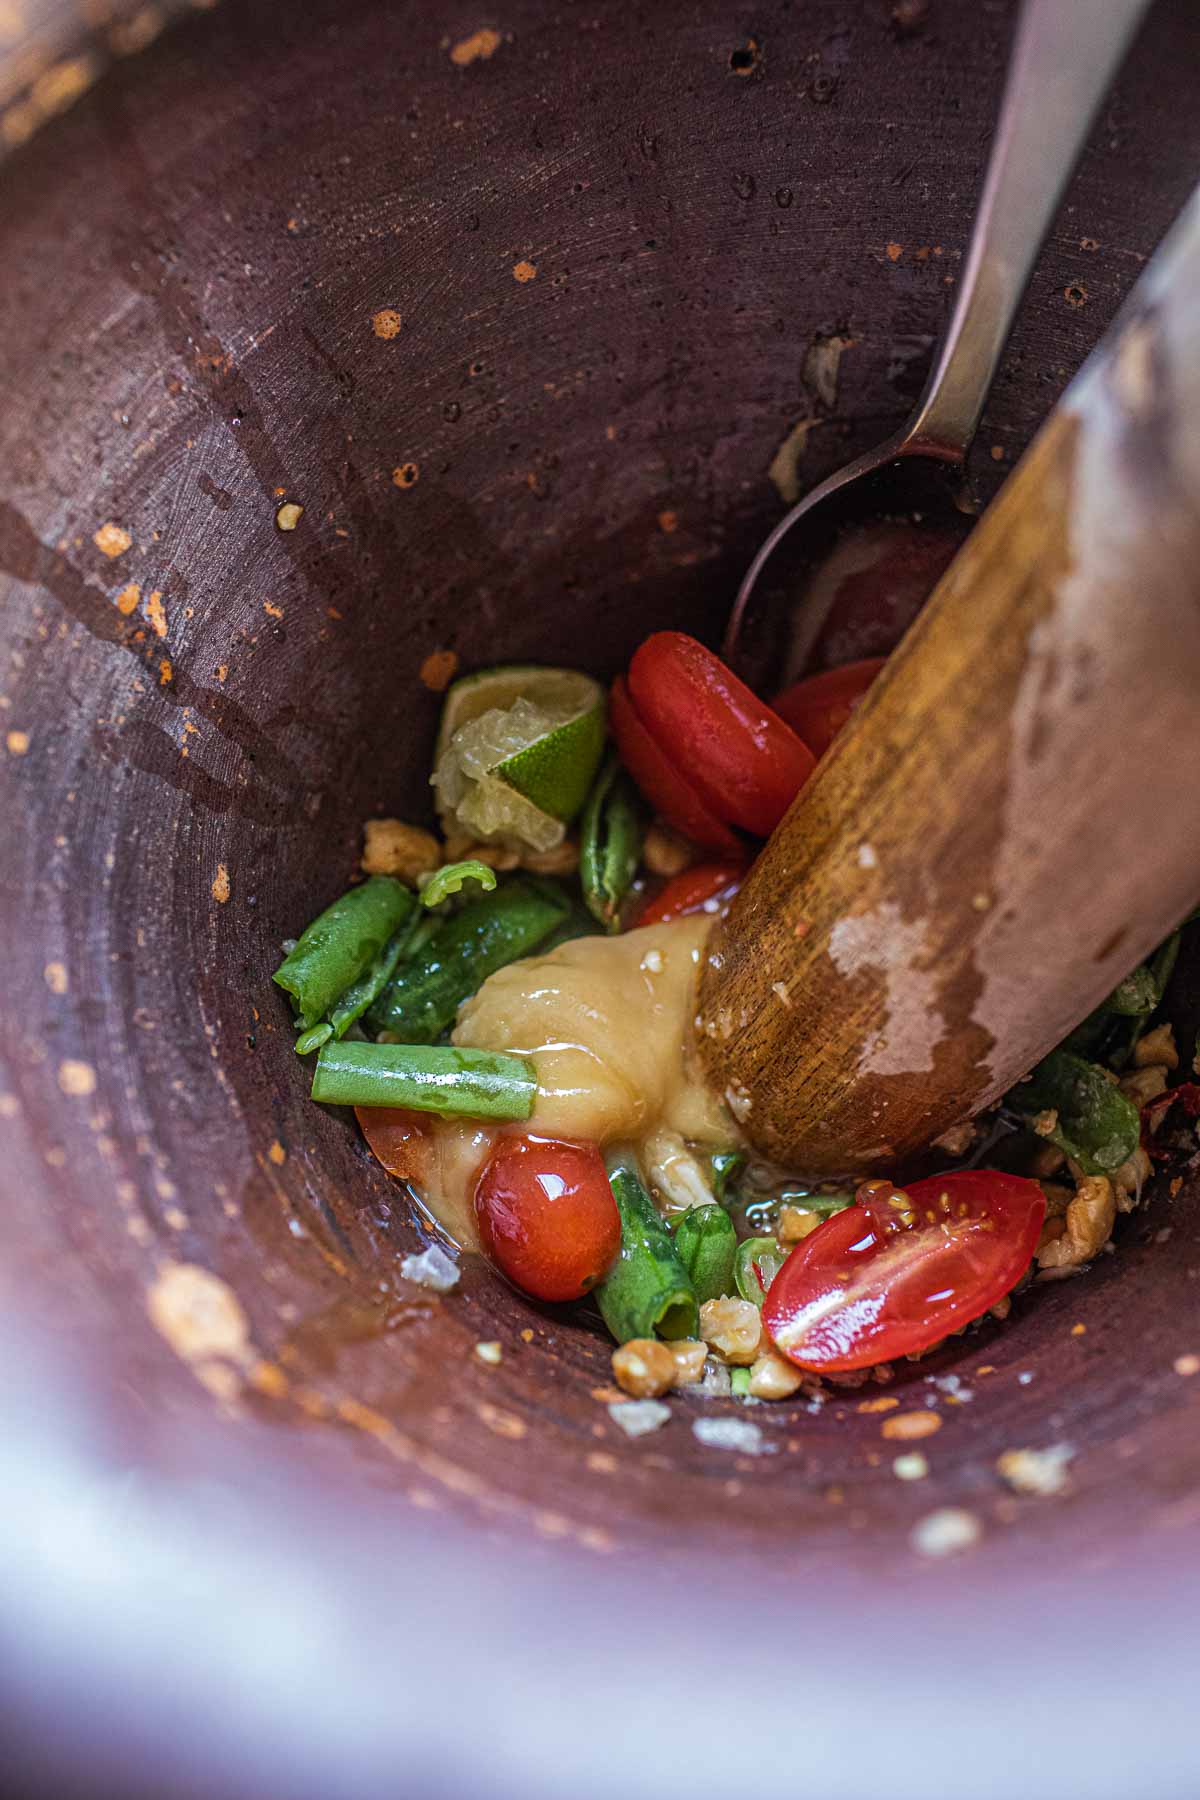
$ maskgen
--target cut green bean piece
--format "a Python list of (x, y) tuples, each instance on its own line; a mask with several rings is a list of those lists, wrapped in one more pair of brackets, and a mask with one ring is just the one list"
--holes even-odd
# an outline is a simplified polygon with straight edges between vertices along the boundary
[(679, 1220), (674, 1229), (675, 1248), (688, 1274), (698, 1304), (734, 1293), (734, 1261), (737, 1248), (736, 1234), (731, 1218), (718, 1203), (691, 1207)]
[(356, 1022), (376, 1000), (390, 979), (403, 953), (414, 936), (412, 922), (406, 921), (401, 930), (394, 934), (371, 966), (341, 997), (332, 1010), (330, 1016), (331, 1035), (340, 1040), (352, 1024)]
[(318, 1049), (333, 1035), (333, 1027), (329, 1022), (325, 1021), (303, 1031), (297, 1039), (294, 1047), (298, 1055), (305, 1056)]
[(820, 1192), (808, 1192), (804, 1190), (790, 1190), (785, 1188), (780, 1195), (780, 1203), (815, 1213), (823, 1219), (830, 1217), (854, 1204), (854, 1194), (848, 1190), (835, 1190)]
[(434, 873), (420, 890), (418, 898), (422, 907), (431, 908), (437, 906), (450, 896), (461, 892), (465, 882), (469, 880), (477, 882), (485, 892), (496, 889), (497, 879), (494, 869), (475, 859), (470, 859), (445, 865)]
[(1112, 1083), (1105, 1069), (1068, 1051), (1054, 1050), (1036, 1066), (1029, 1078), (1017, 1084), (1006, 1096), (1006, 1103), (1027, 1118), (1052, 1110), (1057, 1116), (1053, 1129), (1043, 1135), (1077, 1161), (1088, 1175), (1105, 1174), (1131, 1157), (1140, 1140), (1140, 1116), (1136, 1105)]
[(731, 1369), (730, 1374), (730, 1387), (732, 1395), (736, 1398), (746, 1399), (750, 1396), (751, 1370), (747, 1367), (742, 1366)]
[(609, 1179), (621, 1219), (621, 1248), (615, 1265), (593, 1292), (606, 1325), (619, 1345), (632, 1339), (657, 1335), (668, 1340), (697, 1336), (699, 1322), (697, 1301), (687, 1273), (668, 1230), (631, 1163), (615, 1157), (609, 1164)]
[(615, 757), (609, 758), (592, 788), (581, 822), (580, 855), (580, 880), (587, 908), (608, 932), (620, 930), (620, 910), (634, 879), (642, 851), (645, 817), (636, 789)]
[(417, 904), (413, 893), (392, 877), (376, 876), (344, 894), (308, 926), (272, 978), (293, 997), (303, 1028), (317, 1024), (379, 957), (387, 943), (413, 913)]
[(326, 1044), (320, 1052), (313, 1079), (312, 1098), (328, 1104), (403, 1108), (445, 1115), (504, 1120), (526, 1120), (532, 1112), (538, 1088), (533, 1065), (525, 1059), (495, 1052), (457, 1047), (343, 1041)]
[(493, 972), (535, 950), (563, 920), (569, 903), (549, 889), (515, 881), (465, 906), (458, 914), (441, 922), (420, 955), (404, 961), (369, 1013), (369, 1024), (377, 1033), (386, 1031), (405, 1044), (431, 1043), (453, 1023), (460, 1004), (476, 992)]
[(758, 1237), (745, 1240), (738, 1245), (735, 1260), (735, 1281), (740, 1297), (761, 1307), (767, 1290), (786, 1258), (786, 1252), (781, 1249), (773, 1237)]
[(723, 1205), (727, 1204), (727, 1193), (730, 1182), (736, 1179), (747, 1160), (745, 1152), (732, 1150), (713, 1153), (709, 1158), (710, 1182), (715, 1201)]

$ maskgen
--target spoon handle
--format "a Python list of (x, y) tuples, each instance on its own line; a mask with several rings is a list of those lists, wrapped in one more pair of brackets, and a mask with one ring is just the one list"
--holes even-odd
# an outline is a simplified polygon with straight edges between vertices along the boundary
[(1098, 106), (1147, 5), (1147, 0), (1024, 0), (985, 183), (951, 321), (922, 398), (900, 435), (899, 453), (929, 455), (960, 463), (974, 434), (1000, 356), (1033, 265)]

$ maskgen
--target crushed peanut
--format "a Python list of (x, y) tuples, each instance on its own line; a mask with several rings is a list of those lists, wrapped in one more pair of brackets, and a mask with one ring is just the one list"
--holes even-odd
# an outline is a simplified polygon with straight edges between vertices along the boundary
[(749, 1394), (757, 1399), (769, 1400), (786, 1398), (797, 1391), (806, 1381), (806, 1373), (773, 1350), (768, 1350), (756, 1358), (750, 1369)]
[(672, 877), (681, 873), (695, 863), (697, 854), (694, 846), (687, 840), (666, 826), (656, 822), (648, 826), (643, 845), (642, 862), (649, 873), (661, 877)]
[(1017, 1493), (1028, 1496), (1048, 1497), (1063, 1493), (1069, 1487), (1068, 1466), (1075, 1453), (1069, 1444), (1057, 1444), (1044, 1450), (1018, 1449), (1007, 1451), (997, 1459), (996, 1468), (1002, 1479)]
[(1137, 1204), (1143, 1187), (1152, 1170), (1151, 1160), (1147, 1151), (1140, 1144), (1130, 1157), (1116, 1169), (1110, 1172), (1109, 1178), (1113, 1185), (1118, 1212), (1125, 1213), (1132, 1211)]
[(1062, 1183), (1053, 1183), (1044, 1180), (1040, 1184), (1047, 1203), (1047, 1221), (1063, 1217), (1071, 1201), (1074, 1197), (1075, 1190)]
[(669, 1391), (676, 1381), (676, 1359), (667, 1344), (654, 1339), (632, 1339), (614, 1350), (611, 1361), (614, 1377), (622, 1390), (637, 1399), (653, 1399)]
[(1168, 1085), (1168, 1066), (1157, 1062), (1139, 1067), (1119, 1081), (1120, 1091), (1140, 1108), (1164, 1093)]
[(942, 1420), (936, 1412), (927, 1409), (899, 1413), (886, 1419), (881, 1429), (883, 1437), (894, 1440), (898, 1439), (906, 1441), (918, 1440), (935, 1433), (941, 1428)]
[(1044, 1270), (1065, 1270), (1077, 1268), (1098, 1254), (1111, 1235), (1116, 1216), (1116, 1199), (1112, 1183), (1106, 1176), (1084, 1177), (1066, 1208), (1064, 1220), (1048, 1220), (1036, 1257), (1039, 1267)]
[(702, 1379), (707, 1352), (707, 1346), (703, 1339), (667, 1340), (666, 1347), (673, 1356), (675, 1364), (674, 1386), (678, 1387), (695, 1384)]
[(947, 1154), (954, 1157), (962, 1156), (970, 1147), (976, 1137), (976, 1127), (972, 1121), (965, 1121), (951, 1127), (938, 1138), (934, 1140), (935, 1147), (941, 1149)]
[(1066, 1154), (1057, 1146), (1047, 1142), (1042, 1144), (1034, 1151), (1029, 1163), (1029, 1171), (1032, 1178), (1040, 1180), (1051, 1177), (1062, 1169), (1066, 1162)]
[(568, 838), (557, 846), (542, 852), (524, 849), (520, 853), (520, 866), (527, 871), (548, 876), (567, 876), (575, 873), (579, 863), (579, 844)]
[(468, 860), (476, 860), (498, 872), (507, 872), (517, 868), (521, 860), (522, 852), (516, 848), (505, 844), (478, 841), (466, 836), (453, 835), (447, 838), (444, 848), (444, 859), (447, 863)]
[(803, 1240), (822, 1223), (819, 1213), (794, 1205), (784, 1205), (779, 1212), (777, 1235), (781, 1243), (792, 1244)]
[(438, 867), (442, 853), (438, 841), (430, 832), (393, 818), (368, 819), (364, 825), (364, 847), (361, 861), (364, 872), (370, 875), (389, 875), (414, 884), (422, 877)]
[(723, 1297), (707, 1301), (700, 1308), (700, 1334), (724, 1363), (736, 1366), (749, 1366), (757, 1360), (762, 1334), (762, 1314), (751, 1302)]
[(1133, 1061), (1137, 1068), (1160, 1065), (1169, 1070), (1178, 1069), (1180, 1060), (1172, 1026), (1168, 1021), (1143, 1035), (1134, 1048)]

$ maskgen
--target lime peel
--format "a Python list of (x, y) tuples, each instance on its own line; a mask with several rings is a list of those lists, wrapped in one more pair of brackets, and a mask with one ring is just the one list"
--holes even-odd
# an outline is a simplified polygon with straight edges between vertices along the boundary
[(590, 678), (575, 671), (531, 666), (508, 666), (479, 672), (454, 684), (446, 696), (432, 779), (446, 831), (465, 831), (479, 839), (518, 843), (539, 851), (551, 850), (563, 841), (566, 825), (584, 804), (603, 751), (606, 725), (603, 688)]

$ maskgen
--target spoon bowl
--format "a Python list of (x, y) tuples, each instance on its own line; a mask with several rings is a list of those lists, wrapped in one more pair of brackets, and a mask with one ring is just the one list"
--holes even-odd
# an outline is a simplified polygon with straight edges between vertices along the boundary
[[(905, 518), (925, 528), (951, 520), (963, 536), (953, 480), (965, 459), (1034, 263), (1098, 106), (1146, 9), (1147, 0), (1113, 0), (1089, 13), (1087, 31), (1081, 35), (1078, 0), (1024, 0), (968, 255), (950, 322), (924, 392), (906, 423), (876, 448), (863, 453), (800, 500), (771, 531), (744, 577), (725, 635), (723, 655), (752, 684), (776, 689), (801, 675), (822, 629), (820, 594), (804, 592), (804, 582), (852, 523)], [(912, 607), (912, 617), (944, 566), (935, 555), (928, 559), (930, 579)], [(837, 584), (826, 581), (821, 590), (832, 603)]]

